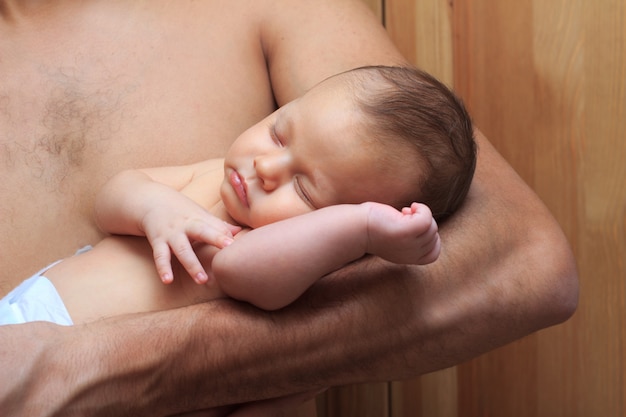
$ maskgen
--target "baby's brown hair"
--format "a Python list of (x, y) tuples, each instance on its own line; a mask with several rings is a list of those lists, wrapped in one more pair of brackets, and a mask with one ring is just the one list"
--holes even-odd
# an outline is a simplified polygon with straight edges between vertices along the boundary
[(404, 67), (373, 66), (358, 68), (347, 73), (355, 75), (357, 104), (364, 113), (367, 121), (367, 134), (375, 137), (387, 147), (394, 147), (391, 151), (406, 159), (406, 150), (417, 156), (416, 169), (420, 170), (419, 181), (400, 205), (407, 205), (414, 201), (421, 202), (429, 206), (436, 220), (442, 221), (458, 209), (468, 194), (475, 169), (477, 152), (472, 121), (463, 103), (449, 88), (429, 74), (416, 68)]

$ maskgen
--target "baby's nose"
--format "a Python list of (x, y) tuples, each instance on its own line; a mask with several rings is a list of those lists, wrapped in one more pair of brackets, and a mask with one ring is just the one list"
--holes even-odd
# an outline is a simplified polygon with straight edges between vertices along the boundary
[(282, 152), (277, 152), (272, 154), (260, 156), (254, 159), (254, 166), (258, 177), (265, 191), (271, 191), (279, 187), (285, 180), (288, 176), (289, 166), (289, 156)]

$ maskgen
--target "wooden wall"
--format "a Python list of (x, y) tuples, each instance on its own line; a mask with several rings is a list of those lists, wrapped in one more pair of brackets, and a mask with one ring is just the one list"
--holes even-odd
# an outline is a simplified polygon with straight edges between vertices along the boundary
[(319, 415), (329, 417), (483, 417), (626, 417), (626, 0), (368, 0), (369, 4), (385, 19), (386, 28), (406, 57), (455, 88), (466, 102), (478, 126), (549, 207), (565, 231), (577, 256), (582, 294), (577, 314), (567, 323), (540, 332), (464, 364), (410, 381), (335, 388), (319, 401)]

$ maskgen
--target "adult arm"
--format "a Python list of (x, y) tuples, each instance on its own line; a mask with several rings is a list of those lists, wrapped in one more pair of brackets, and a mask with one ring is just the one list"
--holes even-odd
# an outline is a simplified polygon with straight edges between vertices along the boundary
[[(5, 364), (5, 373), (21, 377), (19, 386), (2, 382), (0, 412), (15, 416), (58, 415), (147, 416), (158, 410), (166, 415), (192, 409), (280, 396), (348, 383), (405, 378), (450, 366), (570, 317), (577, 303), (577, 282), (572, 255), (563, 234), (544, 206), (479, 134), (480, 151), (475, 181), (461, 211), (440, 228), (443, 250), (438, 262), (422, 267), (391, 265), (374, 258), (347, 267), (313, 286), (299, 301), (277, 312), (266, 312), (227, 299), (171, 311), (115, 318), (72, 328), (58, 328), (36, 322), (25, 332), (4, 333), (12, 326), (0, 327), (0, 356), (20, 354), (31, 360)], [(30, 337), (46, 338), (47, 345), (27, 343)]]
[[(443, 250), (438, 262), (422, 267), (391, 265), (375, 258), (352, 264), (314, 285), (299, 301), (277, 312), (266, 312), (227, 299), (172, 311), (121, 317), (71, 328), (61, 328), (40, 323), (0, 329), (0, 358), (25, 358), (3, 362), (3, 373), (13, 377), (0, 379), (0, 415), (25, 416), (56, 415), (149, 416), (271, 397), (348, 383), (403, 378), (450, 366), (546, 326), (561, 322), (571, 315), (577, 303), (577, 277), (571, 251), (557, 223), (539, 200), (480, 134), (477, 172), (466, 205), (440, 229)], [(253, 3), (266, 8), (281, 25), (264, 28), (263, 41), (277, 100), (282, 104), (325, 77), (354, 66), (403, 62), (384, 33), (356, 2), (328, 1), (295, 3), (303, 19), (289, 18), (286, 9), (261, 1)], [(280, 33), (286, 34), (279, 45)]]

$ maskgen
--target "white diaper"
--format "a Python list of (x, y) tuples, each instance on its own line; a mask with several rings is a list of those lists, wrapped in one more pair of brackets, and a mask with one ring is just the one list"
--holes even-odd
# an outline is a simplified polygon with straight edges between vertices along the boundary
[(53, 284), (42, 274), (56, 263), (45, 268), (30, 278), (23, 282), (0, 301), (0, 325), (15, 324), (37, 321), (46, 321), (55, 323), (61, 325), (72, 325), (73, 323), (63, 302)]

